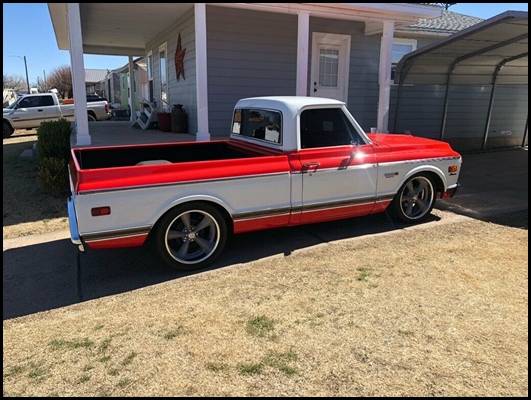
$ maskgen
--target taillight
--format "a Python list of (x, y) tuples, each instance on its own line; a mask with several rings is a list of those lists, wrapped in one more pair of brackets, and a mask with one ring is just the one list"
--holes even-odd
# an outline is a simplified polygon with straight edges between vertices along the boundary
[(102, 207), (91, 208), (91, 215), (94, 216), (99, 216), (110, 215), (111, 211), (110, 207), (106, 206)]
[(105, 112), (108, 113), (109, 111), (109, 106), (107, 102), (105, 105)]

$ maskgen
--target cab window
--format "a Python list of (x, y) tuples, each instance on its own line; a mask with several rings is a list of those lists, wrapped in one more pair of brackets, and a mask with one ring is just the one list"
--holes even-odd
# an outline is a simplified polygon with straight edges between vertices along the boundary
[(281, 119), (281, 115), (278, 111), (255, 109), (236, 109), (234, 113), (232, 127), (232, 133), (243, 136), (277, 144), (282, 144)]
[(309, 148), (326, 147), (348, 145), (359, 145), (364, 143), (360, 136), (346, 116), (341, 108), (324, 108), (320, 109), (311, 109), (305, 110), (301, 113), (300, 118), (301, 149)]

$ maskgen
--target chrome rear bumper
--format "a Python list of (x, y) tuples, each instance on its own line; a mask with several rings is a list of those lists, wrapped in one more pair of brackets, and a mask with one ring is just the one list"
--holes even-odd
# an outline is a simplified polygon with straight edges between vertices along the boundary
[(68, 215), (68, 219), (70, 231), (71, 240), (73, 244), (77, 245), (80, 251), (85, 251), (78, 229), (77, 220), (73, 198), (69, 196), (67, 203)]

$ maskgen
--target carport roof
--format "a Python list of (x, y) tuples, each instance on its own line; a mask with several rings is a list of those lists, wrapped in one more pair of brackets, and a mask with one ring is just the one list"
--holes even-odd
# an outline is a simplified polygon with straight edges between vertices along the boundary
[(528, 84), (528, 13), (519, 11), (507, 11), (455, 34), (445, 39), (421, 48), (403, 57), (397, 67), (394, 82), (404, 84), (448, 84), (449, 80), (451, 84), (474, 85), (480, 85), (491, 84), (495, 75), (497, 76), (496, 84)]

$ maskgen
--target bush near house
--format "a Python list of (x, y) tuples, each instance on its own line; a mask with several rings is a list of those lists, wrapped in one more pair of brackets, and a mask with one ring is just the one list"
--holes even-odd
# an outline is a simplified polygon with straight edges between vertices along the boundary
[(38, 178), (44, 190), (56, 196), (63, 196), (67, 194), (69, 188), (68, 173), (68, 163), (70, 151), (70, 143), (71, 127), (70, 122), (64, 119), (54, 121), (42, 122), (37, 131), (38, 137), (37, 145), (38, 161)]

